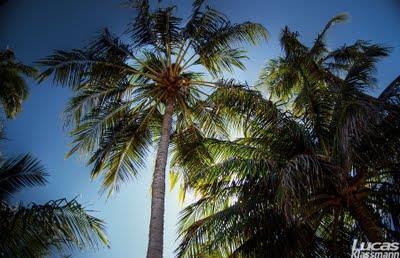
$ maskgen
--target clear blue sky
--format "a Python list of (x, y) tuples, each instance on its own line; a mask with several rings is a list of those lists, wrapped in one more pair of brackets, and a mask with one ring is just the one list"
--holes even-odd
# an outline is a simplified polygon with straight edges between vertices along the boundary
[[(99, 182), (91, 182), (89, 176), (89, 168), (85, 167), (85, 161), (77, 158), (63, 159), (69, 148), (70, 139), (67, 131), (63, 129), (62, 112), (70, 95), (69, 90), (53, 86), (50, 80), (40, 85), (30, 82), (31, 94), (29, 99), (24, 105), (24, 111), (15, 120), (6, 122), (6, 134), (10, 140), (1, 146), (1, 150), (11, 155), (26, 152), (30, 152), (41, 159), (50, 173), (49, 183), (46, 187), (23, 192), (19, 197), (26, 202), (31, 201), (39, 202), (64, 197), (71, 199), (79, 194), (79, 201), (98, 211), (96, 215), (106, 220), (108, 224), (108, 232), (111, 242), (111, 249), (101, 249), (95, 253), (89, 251), (81, 254), (74, 254), (73, 257), (93, 257), (138, 258), (145, 257), (150, 205), (150, 194), (149, 190), (154, 159), (154, 154), (150, 156), (148, 166), (135, 181), (124, 186), (118, 195), (108, 200), (98, 195)], [(232, 77), (243, 81), (254, 82), (264, 62), (280, 54), (278, 40), (281, 28), (286, 25), (301, 32), (303, 41), (309, 43), (330, 17), (342, 12), (349, 13), (351, 18), (348, 24), (336, 26), (329, 35), (328, 40), (333, 47), (359, 39), (386, 44), (393, 47), (392, 55), (380, 63), (378, 69), (378, 84), (383, 87), (400, 74), (400, 0), (332, 0), (328, 1), (314, 0), (301, 1), (297, 0), (250, 0), (246, 1), (216, 0), (209, 3), (226, 14), (235, 22), (250, 21), (260, 22), (269, 30), (271, 37), (268, 43), (261, 46), (248, 48), (250, 59), (247, 63), (248, 71), (235, 73)], [(119, 0), (10, 0), (0, 8), (0, 48), (10, 47), (15, 49), (18, 59), (29, 64), (51, 53), (52, 49), (64, 49), (79, 48), (92, 39), (101, 28), (107, 27), (116, 34), (120, 34), (126, 28), (126, 24), (135, 16), (132, 10), (122, 8)], [(175, 247), (177, 214), (181, 208), (178, 204), (176, 192), (168, 192), (166, 206), (165, 257), (172, 257)], [(179, 13), (187, 16), (191, 1), (176, 1)]]

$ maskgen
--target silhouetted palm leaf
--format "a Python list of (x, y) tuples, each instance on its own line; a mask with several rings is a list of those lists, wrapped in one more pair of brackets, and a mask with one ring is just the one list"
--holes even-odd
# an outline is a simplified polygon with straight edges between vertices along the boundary
[(25, 65), (15, 60), (14, 52), (10, 49), (6, 49), (5, 51), (0, 51), (0, 101), (5, 113), (8, 118), (14, 118), (18, 112), (20, 112), (22, 108), (22, 102), (29, 96), (28, 88), (25, 81), (24, 76), (33, 78), (37, 71), (33, 68)]
[(38, 160), (29, 155), (23, 155), (25, 156), (18, 157), (14, 159), (10, 159), (2, 161), (0, 165), (0, 200), (4, 201), (18, 191), (24, 188), (29, 187), (42, 186), (47, 183), (45, 170), (40, 164)]

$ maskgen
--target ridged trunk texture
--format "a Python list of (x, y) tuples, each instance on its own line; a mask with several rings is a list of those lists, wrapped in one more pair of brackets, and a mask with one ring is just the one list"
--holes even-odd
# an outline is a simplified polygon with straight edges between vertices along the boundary
[(162, 123), (161, 136), (158, 147), (153, 178), (152, 187), (151, 212), (149, 232), (149, 239), (147, 253), (147, 258), (163, 258), (163, 244), (165, 197), (165, 173), (168, 156), (168, 149), (170, 141), (170, 134), (171, 132), (174, 103), (172, 100), (168, 100), (166, 106), (165, 112)]
[(384, 240), (381, 229), (376, 219), (374, 214), (372, 212), (364, 203), (360, 202), (354, 202), (350, 207), (350, 211), (359, 224), (361, 228), (366, 235), (369, 241), (374, 242), (383, 242)]

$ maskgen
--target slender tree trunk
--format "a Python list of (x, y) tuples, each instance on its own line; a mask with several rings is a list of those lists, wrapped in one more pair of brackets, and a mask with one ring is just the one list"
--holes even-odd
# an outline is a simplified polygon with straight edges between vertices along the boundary
[(381, 229), (379, 226), (378, 222), (375, 217), (375, 216), (372, 212), (364, 203), (358, 201), (351, 203), (350, 210), (351, 214), (352, 214), (359, 224), (361, 228), (366, 235), (369, 241), (374, 242), (383, 242), (384, 240)]
[(166, 106), (165, 112), (162, 123), (161, 136), (158, 147), (152, 185), (151, 214), (149, 232), (149, 239), (147, 253), (147, 258), (163, 258), (163, 244), (164, 222), (165, 191), (165, 173), (168, 156), (168, 149), (170, 141), (170, 137), (174, 104), (173, 100), (168, 100)]

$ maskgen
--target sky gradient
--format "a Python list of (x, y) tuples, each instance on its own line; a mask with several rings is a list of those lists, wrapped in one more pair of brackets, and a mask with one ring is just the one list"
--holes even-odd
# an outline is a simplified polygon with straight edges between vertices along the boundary
[[(107, 230), (111, 243), (111, 249), (102, 248), (96, 252), (91, 251), (75, 254), (71, 257), (93, 257), (138, 258), (145, 257), (150, 209), (150, 191), (151, 175), (154, 165), (154, 155), (149, 155), (148, 165), (135, 180), (122, 187), (120, 192), (107, 200), (105, 196), (98, 195), (100, 181), (91, 182), (89, 175), (90, 168), (85, 166), (85, 160), (74, 156), (66, 160), (64, 158), (70, 147), (70, 139), (63, 123), (62, 112), (71, 94), (70, 90), (56, 86), (49, 80), (39, 85), (29, 80), (31, 95), (24, 105), (23, 112), (14, 120), (5, 122), (6, 137), (10, 140), (3, 142), (0, 150), (11, 156), (28, 152), (39, 158), (46, 167), (50, 175), (48, 186), (22, 192), (17, 199), (27, 203), (31, 201), (39, 202), (66, 197), (70, 200), (78, 195), (78, 200), (92, 210), (96, 210), (95, 215), (107, 221)], [(314, 0), (252, 0), (246, 1), (218, 0), (209, 1), (212, 6), (228, 15), (233, 22), (249, 21), (262, 23), (268, 30), (271, 36), (268, 42), (256, 47), (247, 47), (249, 59), (246, 63), (248, 70), (230, 75), (230, 77), (253, 84), (266, 61), (280, 55), (279, 37), (281, 29), (286, 25), (301, 33), (301, 39), (307, 44), (311, 43), (317, 33), (332, 16), (344, 12), (350, 14), (350, 20), (345, 24), (335, 26), (328, 35), (328, 41), (332, 48), (361, 39), (383, 44), (392, 47), (392, 55), (379, 63), (377, 74), (378, 84), (375, 93), (392, 81), (400, 72), (400, 0), (332, 0), (328, 1)], [(9, 47), (14, 49), (18, 59), (28, 64), (48, 55), (55, 49), (63, 49), (80, 48), (93, 39), (102, 28), (107, 27), (117, 35), (121, 35), (135, 14), (132, 10), (121, 7), (121, 0), (10, 0), (0, 7), (0, 50)], [(173, 251), (176, 247), (176, 225), (181, 207), (178, 203), (177, 192), (167, 192), (166, 203), (165, 247), (165, 258), (173, 257)], [(178, 6), (178, 14), (188, 18), (191, 0), (174, 1)], [(161, 3), (168, 4), (168, 0)]]

